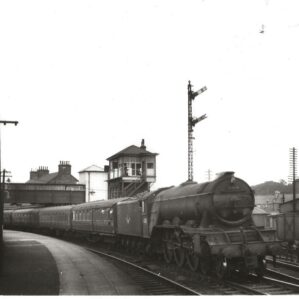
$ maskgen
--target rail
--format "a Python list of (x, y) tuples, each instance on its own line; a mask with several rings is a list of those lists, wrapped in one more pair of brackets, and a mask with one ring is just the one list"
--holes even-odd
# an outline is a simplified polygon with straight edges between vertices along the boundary
[(118, 262), (122, 264), (126, 267), (127, 274), (130, 268), (134, 270), (132, 271), (139, 272), (138, 275), (137, 281), (138, 279), (139, 284), (145, 292), (144, 296), (145, 295), (202, 295), (202, 294), (185, 286), (174, 281), (161, 275), (139, 266), (123, 259), (89, 247), (84, 248), (96, 254), (100, 255)]

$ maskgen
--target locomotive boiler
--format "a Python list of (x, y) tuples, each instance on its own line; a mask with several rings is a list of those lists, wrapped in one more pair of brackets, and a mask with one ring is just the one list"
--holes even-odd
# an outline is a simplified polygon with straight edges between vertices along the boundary
[(159, 223), (167, 221), (170, 223), (183, 224), (190, 223), (203, 228), (212, 225), (219, 225), (229, 227), (243, 225), (247, 225), (252, 223), (251, 217), (254, 206), (254, 197), (253, 192), (246, 182), (240, 179), (234, 177), (234, 172), (226, 172), (219, 175), (217, 180), (200, 184), (193, 182), (186, 182), (177, 187), (168, 189), (160, 193), (157, 197), (153, 206), (152, 213), (157, 213), (158, 219), (152, 223), (152, 227), (156, 225), (158, 220)]

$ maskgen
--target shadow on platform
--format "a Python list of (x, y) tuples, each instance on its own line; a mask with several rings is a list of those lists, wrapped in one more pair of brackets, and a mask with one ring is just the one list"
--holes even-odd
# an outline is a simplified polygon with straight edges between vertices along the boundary
[(33, 240), (23, 239), (25, 240), (5, 240), (5, 234), (4, 236), (4, 240), (0, 249), (0, 295), (59, 295), (59, 275), (55, 261), (48, 249), (43, 245)]

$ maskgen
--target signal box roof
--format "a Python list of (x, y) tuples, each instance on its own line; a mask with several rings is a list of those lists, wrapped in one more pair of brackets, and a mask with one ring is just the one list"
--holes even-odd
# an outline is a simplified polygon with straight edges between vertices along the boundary
[(132, 145), (128, 147), (119, 152), (108, 158), (106, 159), (109, 161), (120, 157), (127, 156), (135, 157), (146, 156), (155, 156), (159, 154), (155, 153), (152, 153), (148, 151), (147, 151), (145, 147), (138, 147), (134, 145)]

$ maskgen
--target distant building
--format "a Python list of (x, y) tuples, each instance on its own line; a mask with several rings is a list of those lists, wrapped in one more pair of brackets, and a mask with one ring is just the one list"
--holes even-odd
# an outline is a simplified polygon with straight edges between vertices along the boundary
[(283, 196), (285, 195), (280, 194), (279, 197), (275, 196), (275, 194), (271, 194), (273, 195), (255, 195), (255, 205), (260, 208), (264, 210), (269, 213), (279, 211), (281, 203), (283, 202)]
[(108, 167), (102, 168), (98, 166), (94, 165), (93, 165), (84, 169), (79, 172), (79, 183), (85, 185), (86, 195), (86, 202), (89, 202), (97, 200), (107, 200), (108, 198), (108, 185), (107, 181), (108, 177)]
[(141, 146), (139, 147), (132, 145), (115, 154), (107, 159), (109, 162), (108, 187), (108, 199), (134, 195), (138, 193), (150, 190), (150, 185), (156, 181), (156, 159), (157, 153), (152, 153), (147, 150), (142, 138)]
[(7, 193), (5, 200), (6, 203), (15, 204), (25, 204), (49, 206), (58, 205), (79, 204), (85, 202), (85, 185), (78, 185), (78, 181), (71, 173), (71, 166), (69, 162), (65, 161), (60, 161), (58, 168), (58, 172), (52, 173), (49, 172), (48, 167), (40, 167), (36, 170), (30, 170), (30, 179), (25, 183), (10, 183), (5, 186)]
[[(284, 212), (284, 209), (281, 207), (287, 207), (292, 206), (292, 204), (293, 194), (282, 194), (280, 193), (278, 197), (276, 194), (268, 195), (255, 195), (255, 205), (260, 208), (264, 209), (265, 211), (269, 213), (276, 212)], [(296, 196), (297, 200), (299, 198), (299, 194), (297, 192)]]
[(78, 180), (71, 174), (71, 166), (69, 162), (67, 161), (60, 161), (60, 163), (58, 166), (58, 172), (52, 173), (49, 172), (48, 167), (40, 166), (36, 171), (32, 170), (30, 172), (30, 179), (25, 183), (28, 184), (77, 184)]
[(265, 227), (269, 226), (268, 221), (268, 217), (266, 217), (270, 214), (268, 213), (264, 210), (258, 207), (254, 207), (252, 214), (252, 218), (255, 225), (258, 226)]

